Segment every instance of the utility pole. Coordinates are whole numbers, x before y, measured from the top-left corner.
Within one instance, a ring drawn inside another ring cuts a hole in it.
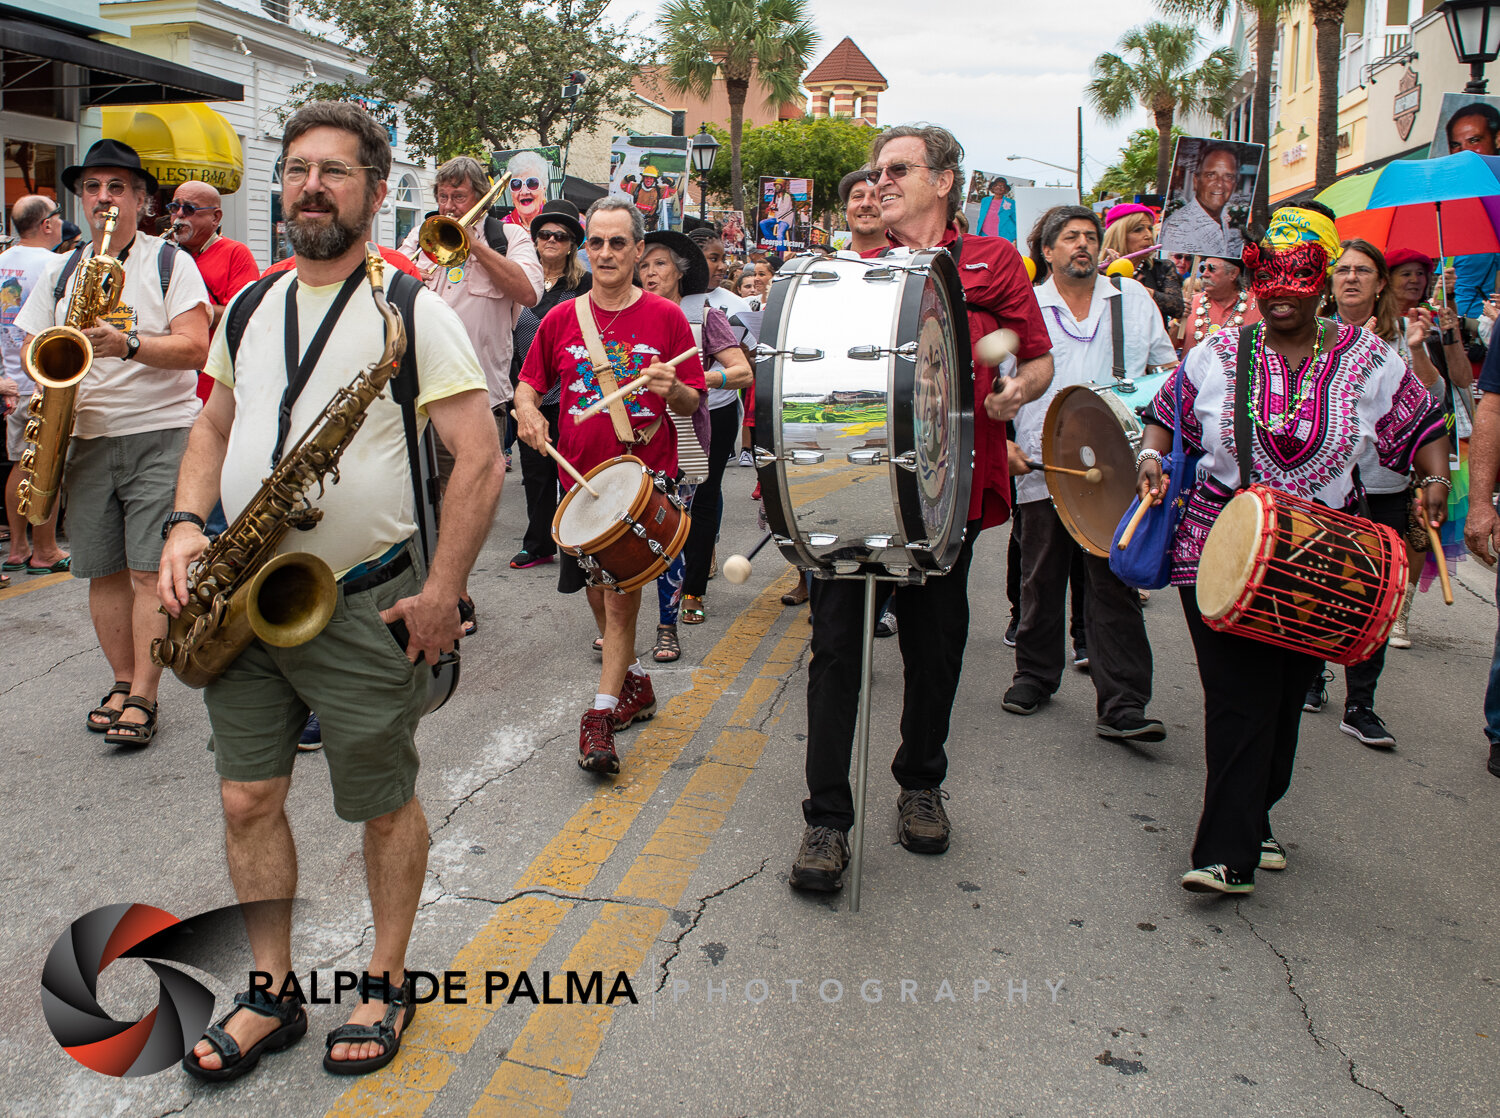
[[[1077,179],[1080,203],[1083,203],[1084,191],[1083,165],[1084,161],[1083,150],[1083,110],[1080,105],[1077,110]]]

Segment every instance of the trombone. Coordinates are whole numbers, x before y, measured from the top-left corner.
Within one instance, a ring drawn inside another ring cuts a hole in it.
[[[420,228],[418,240],[420,248],[440,267],[460,265],[466,261],[470,253],[469,226],[480,213],[486,211],[504,187],[505,181],[503,176],[493,182],[490,189],[462,219],[435,214],[425,220]]]

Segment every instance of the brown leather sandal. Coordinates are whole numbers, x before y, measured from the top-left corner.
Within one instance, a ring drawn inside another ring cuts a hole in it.
[[[142,723],[124,722],[117,719],[106,733],[106,742],[112,745],[143,747],[150,744],[154,739],[158,730],[157,703],[132,694],[125,700],[124,709],[138,708],[146,713],[146,721]]]
[[[89,731],[97,733],[107,733],[119,718],[121,711],[115,710],[108,705],[110,700],[117,694],[130,695],[133,684],[129,681],[115,681],[107,693],[100,701],[100,705],[89,712],[86,717],[86,725]],[[102,723],[95,719],[108,719]]]

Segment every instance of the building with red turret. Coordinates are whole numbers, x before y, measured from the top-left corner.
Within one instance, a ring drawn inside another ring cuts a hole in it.
[[[850,37],[845,36],[808,74],[803,83],[809,92],[808,114],[815,118],[846,116],[861,120],[873,126],[878,124],[878,95],[889,87],[886,79]]]

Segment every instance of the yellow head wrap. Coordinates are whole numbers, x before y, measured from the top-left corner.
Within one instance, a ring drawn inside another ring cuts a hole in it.
[[[1315,211],[1288,206],[1276,210],[1272,215],[1266,234],[1261,243],[1264,248],[1273,252],[1292,247],[1302,242],[1316,242],[1323,248],[1327,257],[1327,267],[1330,273],[1342,252],[1339,236],[1334,223],[1322,214]]]

